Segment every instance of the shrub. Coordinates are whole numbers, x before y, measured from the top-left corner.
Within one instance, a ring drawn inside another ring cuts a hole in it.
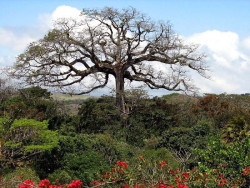
[[[207,147],[204,149],[195,149],[195,153],[199,156],[197,160],[199,163],[200,168],[205,172],[206,172],[212,169],[218,169],[224,172],[225,177],[231,180],[237,179],[237,181],[240,181],[242,177],[242,174],[240,173],[245,167],[250,166],[250,140],[248,137],[240,142],[241,141],[236,141],[232,143],[229,145],[222,142],[220,138],[220,135],[210,138]],[[249,177],[248,177],[244,179],[246,180],[244,181],[250,181]]]
[[[33,183],[37,183],[39,182],[39,178],[35,171],[32,167],[28,166],[24,166],[22,167],[18,167],[14,169],[9,168],[7,169],[3,169],[2,174],[3,172],[2,181],[5,182],[9,182],[22,181],[26,179],[31,179],[35,182]]]

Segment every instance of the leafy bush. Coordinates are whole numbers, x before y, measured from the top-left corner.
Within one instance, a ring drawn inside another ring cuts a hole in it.
[[[2,143],[2,147],[0,149],[1,154],[0,155],[0,161],[2,166],[6,164],[10,164],[14,165],[18,162],[22,162],[28,160],[35,155],[43,151],[50,150],[58,145],[58,135],[56,131],[52,131],[48,130],[48,122],[46,121],[41,122],[33,119],[21,119],[17,120],[17,119],[13,120],[8,118],[0,118],[0,139]]]
[[[225,127],[223,127],[222,132],[222,133],[221,137],[224,142],[229,143],[233,142],[236,140],[240,140],[245,139],[246,135],[250,136],[250,125],[248,125],[246,121],[244,116],[236,116],[229,120],[229,121]]]
[[[62,184],[66,184],[70,183],[73,178],[72,178],[66,170],[62,169],[58,169],[56,170],[52,173],[48,175],[48,178],[52,184],[58,184],[58,183]]]
[[[127,158],[133,160],[134,156],[135,156],[138,149],[125,143],[112,138],[109,134],[94,134],[90,135],[86,134],[77,134],[73,136],[60,136],[59,145],[58,147],[49,152],[44,153],[34,159],[34,165],[38,174],[42,178],[53,177],[51,180],[57,179],[55,172],[65,171],[72,178],[83,178],[82,180],[86,182],[93,178],[94,174],[108,167],[120,158],[123,159]],[[82,166],[82,169],[78,171],[79,166]],[[85,170],[83,172],[83,166]]]
[[[225,177],[231,180],[237,179],[239,182],[242,177],[240,173],[245,167],[250,166],[250,141],[249,137],[248,137],[240,142],[241,141],[236,141],[232,143],[229,145],[222,142],[220,138],[220,134],[218,136],[210,138],[207,147],[203,149],[199,149],[197,148],[196,147],[195,152],[198,156],[197,162],[198,160],[199,164],[199,165],[204,172],[206,172],[212,169],[218,169],[224,172]],[[246,181],[250,182],[250,178],[245,180]]]
[[[204,148],[206,145],[208,136],[213,133],[213,129],[211,127],[210,123],[205,121],[201,121],[196,125],[191,128],[183,127],[181,127],[171,128],[162,133],[162,138],[159,142],[159,147],[164,147],[172,149],[178,151],[183,149],[187,150],[191,150],[191,148]]]
[[[66,165],[62,168],[73,178],[71,179],[81,179],[83,183],[87,184],[96,178],[96,174],[108,169],[109,165],[107,161],[98,153],[93,151],[88,151],[83,152],[85,153],[81,155],[74,154],[70,154],[66,155],[63,159],[63,163]]]
[[[2,170],[2,181],[5,182],[9,182],[22,181],[26,179],[31,179],[36,183],[38,183],[40,179],[39,178],[35,171],[32,167],[28,166],[23,166],[25,167],[18,167],[14,169],[10,168],[6,168]],[[1,177],[1,172],[0,175]],[[0,183],[1,185],[1,181]]]

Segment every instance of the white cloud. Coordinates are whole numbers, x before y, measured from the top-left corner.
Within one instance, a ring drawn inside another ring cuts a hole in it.
[[[22,50],[23,49],[31,42],[35,40],[33,37],[25,34],[24,35],[20,34],[18,34],[14,33],[11,29],[0,28],[0,46],[5,46],[10,48],[16,51]]]
[[[15,60],[15,56],[7,55],[8,56],[4,55],[1,55],[0,53],[0,68],[8,66],[12,64]]]
[[[55,11],[53,12],[51,18],[53,19],[51,20],[56,20],[60,18],[71,18],[75,19],[80,17],[79,16],[81,12],[81,11],[75,8],[68,6],[62,5],[64,6],[61,6],[57,7]]]
[[[75,18],[79,16],[81,11],[75,8],[68,6],[58,6],[53,13],[49,14],[48,13],[39,15],[38,17],[38,21],[37,25],[24,28],[12,28],[0,27],[0,47],[5,48],[7,48],[12,51],[12,53],[17,54],[14,56],[16,56],[24,50],[30,43],[39,39],[42,38],[47,31],[52,28],[53,22],[54,21],[59,18]],[[3,54],[3,50],[2,52],[0,48],[0,55]],[[3,61],[4,60],[2,60],[1,65]],[[4,62],[8,62],[10,61],[6,61]]]
[[[250,49],[250,37],[241,41],[237,33],[213,30],[211,31],[206,31],[202,33],[195,34],[185,39],[190,43],[200,44],[200,50],[204,51],[208,55],[207,63],[212,70],[211,74],[211,80],[204,80],[194,76],[196,84],[200,88],[202,92],[211,92],[220,93],[224,92],[231,93],[244,93],[250,91],[250,86],[248,83],[250,80],[250,53],[246,49]]]
[[[250,54],[250,37],[247,37],[247,38],[243,40],[243,42],[242,46],[248,50]]]

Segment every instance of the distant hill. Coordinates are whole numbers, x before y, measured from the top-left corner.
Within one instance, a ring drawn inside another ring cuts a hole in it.
[[[60,93],[52,93],[52,97],[55,101],[56,100],[60,101],[64,103],[70,104],[74,103],[75,104],[77,103],[78,104],[83,102],[88,99],[93,98],[99,98],[94,96],[78,95],[72,95]]]
[[[99,98],[94,96],[78,95],[73,95],[58,93],[52,93],[52,97],[53,99],[58,101],[63,105],[65,109],[68,114],[76,115],[78,112],[78,110],[84,102],[85,101],[92,98],[97,98],[95,99]]]

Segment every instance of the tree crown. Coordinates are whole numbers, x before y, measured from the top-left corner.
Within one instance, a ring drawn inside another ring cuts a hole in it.
[[[145,83],[149,88],[154,89],[162,88],[167,90],[182,91],[192,91],[196,88],[192,85],[188,72],[190,70],[197,72],[204,77],[207,67],[203,61],[204,55],[197,52],[197,46],[185,44],[178,35],[173,32],[170,24],[162,22],[154,22],[149,18],[130,7],[131,8],[119,10],[111,8],[105,8],[101,10],[84,10],[77,19],[60,19],[56,21],[53,29],[49,31],[45,37],[38,41],[31,43],[24,53],[20,54],[13,70],[14,75],[20,77],[24,77],[28,83],[63,88],[65,88],[77,85],[77,94],[84,94],[99,88],[105,87],[112,77],[118,82],[124,84],[124,80],[141,82]],[[124,86],[119,88],[124,91]]]

